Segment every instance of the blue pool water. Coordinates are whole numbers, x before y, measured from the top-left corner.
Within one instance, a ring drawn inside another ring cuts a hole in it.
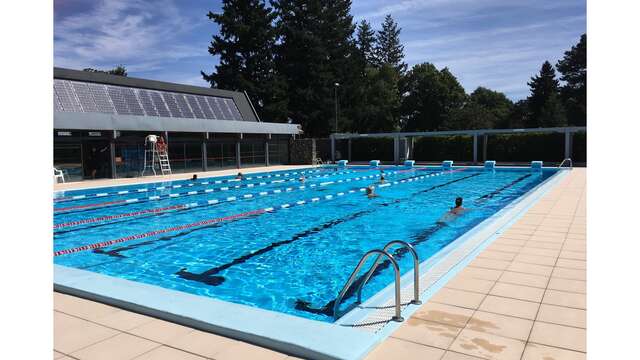
[[[473,227],[554,174],[556,170],[504,169],[486,171],[480,168],[459,168],[453,171],[431,168],[384,167],[386,183],[381,186],[378,181],[380,170],[366,167],[350,167],[346,169],[307,169],[246,175],[246,179],[239,181],[226,177],[71,191],[56,194],[54,201],[54,260],[57,264],[194,294],[333,323],[332,302],[362,255],[369,250],[382,247],[391,240],[400,239],[413,244],[423,262]],[[363,299],[368,298],[394,281],[391,268],[382,267],[364,288]],[[438,221],[458,196],[464,197],[464,206],[471,210],[443,224]],[[403,273],[412,270],[411,258],[401,253],[399,263]],[[378,197],[369,200],[361,189],[375,183]],[[352,297],[345,300],[343,308],[354,302]],[[299,182],[302,170],[306,182]]]

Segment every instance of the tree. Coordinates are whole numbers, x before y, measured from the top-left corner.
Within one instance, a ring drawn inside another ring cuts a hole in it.
[[[114,68],[110,70],[101,70],[90,68],[86,68],[82,71],[97,73],[104,73],[114,75],[127,77],[127,71],[125,66],[123,65],[119,65]]]
[[[356,38],[356,43],[359,50],[362,58],[364,61],[365,66],[373,66],[376,62],[376,56],[375,51],[376,41],[375,32],[372,28],[370,24],[366,20],[362,20],[358,25],[357,29]]]
[[[470,129],[481,129],[494,128],[506,123],[512,107],[513,103],[502,93],[482,87],[478,87],[475,91],[471,93],[466,103],[460,108],[453,111],[452,115],[445,124],[447,129],[455,130]]]
[[[586,95],[587,87],[587,43],[586,34],[582,34],[579,43],[572,47],[571,50],[565,52],[563,58],[557,63],[556,67],[562,75],[560,78],[565,84],[561,87],[560,92],[562,101],[566,110],[568,123],[571,125],[582,126],[586,126],[586,117],[587,99]]]
[[[555,77],[555,71],[552,65],[545,60],[538,75],[531,78],[531,82],[527,82],[531,89],[531,94],[528,99],[530,115],[525,126],[530,128],[537,127],[545,127],[566,126],[566,117],[559,98],[559,82]]]
[[[354,123],[353,130],[357,132],[389,132],[399,130],[399,110],[401,103],[398,86],[399,81],[397,72],[391,65],[385,64],[378,68],[372,67],[367,67],[365,71],[364,83],[362,89],[361,103],[366,105],[361,107]]]
[[[439,130],[443,128],[447,119],[453,111],[461,108],[467,99],[464,89],[450,71],[446,67],[439,71],[433,64],[423,63],[414,66],[405,76],[406,91],[402,101],[402,113],[405,118],[404,128],[409,131],[428,131]]]
[[[284,122],[287,118],[287,105],[285,84],[275,71],[274,55],[273,50],[275,46],[277,34],[272,24],[276,17],[272,10],[268,8],[263,0],[222,0],[222,13],[209,12],[207,17],[219,25],[219,35],[214,35],[209,47],[209,53],[214,56],[220,56],[219,64],[215,66],[215,71],[210,74],[201,73],[204,79],[214,87],[238,91],[246,91],[261,117],[269,121]]]
[[[279,42],[276,59],[278,70],[287,83],[289,102],[289,116],[297,123],[301,123],[307,136],[325,136],[333,131],[335,83],[339,83],[339,96],[341,104],[350,104],[355,79],[362,75],[357,63],[358,53],[353,36],[355,28],[350,13],[351,0],[324,1],[320,0],[274,0],[272,3],[278,17],[276,25],[279,36]],[[339,129],[345,128],[351,120],[348,111],[340,114]]]
[[[505,128],[509,129],[518,128],[524,128],[529,121],[529,105],[527,100],[523,99],[516,102],[512,107],[504,123],[498,123],[496,127],[499,128]]]
[[[404,61],[404,47],[401,43],[399,37],[401,30],[397,25],[391,15],[386,15],[382,25],[382,29],[377,33],[375,50],[377,65],[380,66],[384,64],[388,64],[394,67],[399,74],[402,75],[407,71],[407,65]]]

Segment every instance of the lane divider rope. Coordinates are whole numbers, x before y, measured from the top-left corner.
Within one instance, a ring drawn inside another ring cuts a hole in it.
[[[186,204],[178,205],[155,209],[142,210],[129,213],[98,217],[57,224],[54,225],[54,230],[61,228],[80,225],[129,217],[139,216],[151,213],[158,213],[180,209],[206,206],[226,202],[231,202],[237,200],[237,197],[228,197],[224,199],[207,200]],[[318,186],[322,187],[340,183],[363,180],[380,177],[380,174],[372,174],[374,175],[342,179],[315,184],[303,185],[296,187],[290,187],[283,189],[276,189],[269,191],[263,191],[256,193],[242,195],[245,199],[272,194],[276,194],[284,192],[290,192],[297,189],[302,190],[308,188],[313,188]],[[160,196],[150,196],[152,197],[137,199],[128,199],[132,202],[155,200],[160,200]],[[169,197],[173,198],[181,196],[187,196],[194,195],[199,192],[193,192],[178,194],[170,194]],[[390,176],[401,173],[400,171],[384,173]]]
[[[55,251],[53,252],[54,257],[64,255],[100,248],[123,242],[145,238],[169,232],[177,231],[199,226],[203,226],[225,221],[233,220],[241,218],[289,208],[296,206],[301,206],[308,203],[316,203],[322,199],[329,200],[349,194],[357,193],[366,191],[365,187],[353,189],[340,192],[334,195],[326,195],[322,198],[318,198],[318,200],[302,200],[292,203],[287,203],[277,206],[264,208],[233,215],[196,222],[148,232],[140,234],[132,235],[120,238],[82,246]],[[432,177],[439,176],[446,172],[440,172],[432,174],[423,175],[407,179],[400,180],[378,185],[377,188],[385,188],[394,185],[417,181]],[[452,173],[466,170],[466,168],[455,170],[448,172]]]
[[[85,209],[93,207],[98,208],[111,205],[151,200],[161,200],[166,198],[177,197],[187,195],[194,195],[213,192],[228,191],[243,188],[248,188],[288,182],[298,181],[298,179],[287,179],[285,180],[275,180],[268,182],[251,183],[233,186],[228,186],[217,188],[209,188],[202,190],[152,196],[145,198],[138,198],[118,200],[108,202],[77,205],[59,208],[54,208],[54,214],[60,213],[62,214],[71,213],[70,210]],[[118,194],[125,194],[148,192],[148,188],[144,191],[134,191],[136,192],[122,191],[118,192]],[[327,177],[330,175],[317,175],[309,177],[311,179],[321,177]],[[334,175],[339,175],[351,173],[354,171],[347,171],[333,174]],[[163,187],[152,189],[153,190],[162,190]],[[182,187],[181,185],[176,188]]]
[[[198,185],[220,184],[225,183],[238,182],[242,180],[235,179],[229,179],[210,181],[206,181],[194,182],[186,184],[180,184],[165,186],[151,187],[127,190],[123,190],[110,192],[105,192],[93,194],[87,194],[64,197],[54,198],[54,202],[58,203],[91,198],[96,197],[101,197],[119,195],[130,194],[140,192],[145,192],[157,190],[176,189],[174,188],[190,187]],[[244,180],[261,179],[277,177],[287,177],[300,174],[300,175],[313,173],[324,172],[324,170],[307,170],[305,171],[296,171],[282,174],[278,173],[279,174],[262,175],[250,177],[245,177]],[[319,177],[324,175],[316,175]]]

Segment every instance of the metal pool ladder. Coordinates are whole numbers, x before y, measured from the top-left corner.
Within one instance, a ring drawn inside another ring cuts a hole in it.
[[[334,318],[338,319],[341,315],[339,311],[339,307],[345,295],[355,279],[357,275],[368,258],[374,254],[378,254],[372,266],[365,276],[364,280],[360,284],[357,289],[357,299],[356,303],[361,303],[361,293],[364,286],[369,280],[377,268],[382,257],[386,257],[390,262],[394,270],[395,280],[395,314],[391,320],[401,322],[404,320],[401,314],[400,276],[400,270],[398,264],[393,255],[387,251],[395,245],[399,245],[405,248],[412,254],[414,271],[414,299],[410,302],[417,305],[421,304],[419,297],[419,261],[417,253],[411,244],[398,240],[393,240],[385,245],[382,250],[378,249],[371,250],[364,254],[337,297],[333,309]]]
[[[560,164],[558,167],[558,168],[562,168],[566,161],[567,163],[568,161],[570,169],[574,168],[573,167],[572,159],[570,158],[565,158]]]

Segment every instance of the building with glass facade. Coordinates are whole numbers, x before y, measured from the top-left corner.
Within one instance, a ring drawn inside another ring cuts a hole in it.
[[[140,176],[144,160],[145,137],[150,134],[161,135],[167,143],[171,168],[174,173],[203,171],[228,168],[239,168],[288,163],[289,154],[289,139],[302,132],[298,125],[261,121],[245,93],[105,74],[58,68],[54,68],[54,167],[63,170],[67,179],[72,181],[90,178],[116,178]]]

